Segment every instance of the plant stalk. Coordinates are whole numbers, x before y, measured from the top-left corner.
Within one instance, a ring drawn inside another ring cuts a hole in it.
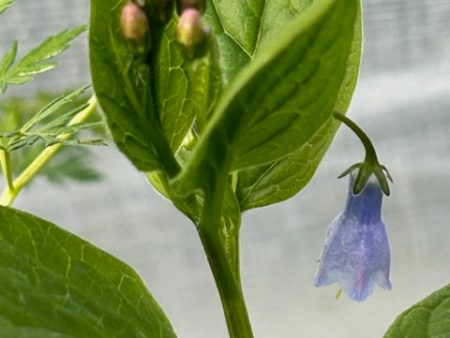
[[[218,289],[229,333],[230,338],[253,338],[252,330],[244,298],[242,291],[239,273],[235,271],[227,255],[221,234],[221,214],[223,198],[222,189],[216,186],[213,193],[205,199],[204,211],[200,222],[197,229]]]
[[[360,140],[365,148],[366,155],[366,161],[372,163],[378,164],[378,158],[374,147],[370,139],[364,131],[355,123],[350,119],[344,115],[338,112],[334,112],[334,117],[343,123],[353,131]]]
[[[7,150],[3,149],[0,149],[0,167],[1,165],[3,175],[7,184],[6,188],[5,189],[5,194],[7,195],[11,195],[15,193],[16,188],[15,188],[13,176],[12,171],[10,154]]]
[[[219,292],[230,338],[253,338],[253,334],[240,283],[235,276],[227,258],[222,244],[219,238],[219,234],[212,233],[208,231],[201,231],[200,229],[199,233],[203,246]]]
[[[64,144],[55,144],[44,149],[22,173],[17,178],[13,183],[14,190],[5,189],[0,197],[0,205],[5,206],[10,206],[23,188],[61,148]],[[88,106],[77,114],[73,118],[69,123],[69,125],[77,124],[83,122],[92,115],[96,108],[98,102],[94,94],[88,101]],[[60,139],[66,139],[70,137],[70,134],[60,135]]]

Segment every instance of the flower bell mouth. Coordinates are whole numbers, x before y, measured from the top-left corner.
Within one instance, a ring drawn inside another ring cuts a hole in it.
[[[317,287],[338,283],[347,295],[353,300],[362,301],[372,294],[376,285],[386,289],[391,289],[391,283],[389,279],[390,263],[390,252],[386,229],[381,217],[382,191],[376,179],[370,179],[361,193],[355,196],[352,191],[355,176],[353,173],[350,177],[350,185],[346,208],[336,219],[332,221],[328,229],[327,236],[314,283]]]

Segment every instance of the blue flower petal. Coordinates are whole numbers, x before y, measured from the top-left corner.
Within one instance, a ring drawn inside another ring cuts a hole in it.
[[[353,195],[351,191],[353,178],[351,178],[349,195],[345,210],[330,224],[324,248],[314,282],[316,286],[323,286],[338,283],[349,297],[358,301],[365,300],[374,290],[375,284],[386,289],[391,289],[391,284],[389,279],[390,261],[390,255],[388,239],[385,226],[381,218],[381,210],[382,192],[377,181],[370,180],[363,191],[358,195]]]

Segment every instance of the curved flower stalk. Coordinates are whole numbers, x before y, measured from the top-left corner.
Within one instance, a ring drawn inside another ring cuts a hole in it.
[[[363,162],[357,163],[351,166],[340,175],[337,178],[341,178],[353,172],[358,168],[358,172],[355,178],[352,191],[356,195],[360,193],[363,189],[372,175],[376,177],[381,188],[385,195],[390,196],[390,191],[388,181],[389,179],[392,183],[392,178],[386,167],[379,162],[375,149],[369,138],[362,129],[351,120],[344,115],[336,112],[334,112],[334,117],[342,122],[350,128],[355,133],[362,143],[365,149],[365,158]]]
[[[390,253],[388,239],[384,223],[381,218],[381,209],[383,193],[377,180],[372,177],[360,194],[354,195],[352,191],[355,175],[351,174],[349,192],[345,210],[330,224],[323,252],[321,256],[318,270],[314,282],[316,286],[323,286],[338,283],[349,297],[357,301],[362,301],[372,294],[376,285],[386,289],[391,289],[391,283],[389,279],[390,261]]]

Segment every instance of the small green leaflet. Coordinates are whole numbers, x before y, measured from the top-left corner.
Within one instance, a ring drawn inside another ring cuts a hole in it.
[[[33,145],[37,142],[42,141],[46,147],[58,143],[69,145],[85,144],[100,145],[105,143],[101,140],[97,139],[88,140],[81,140],[76,138],[75,134],[82,130],[103,126],[103,122],[88,122],[70,125],[69,123],[73,117],[87,107],[87,103],[83,103],[70,110],[61,113],[65,107],[79,97],[88,87],[88,85],[67,94],[62,95],[54,100],[38,112],[32,118],[16,131],[0,133],[0,147],[7,151],[12,151],[27,146]],[[71,137],[64,139],[59,136],[71,133]]]
[[[13,0],[0,0],[0,14],[1,14],[9,7],[13,4]]]
[[[123,262],[70,233],[49,222],[26,213],[10,208],[0,207],[0,337],[47,338],[91,337],[102,338],[145,338],[149,337],[170,338],[176,337],[169,321],[136,272]]]
[[[69,48],[69,42],[86,30],[86,26],[80,26],[71,29],[65,30],[56,35],[49,37],[22,57],[19,61],[15,62],[17,51],[17,41],[14,41],[11,47],[5,54],[0,62],[0,92],[5,92],[8,85],[12,84],[16,85],[25,83],[31,81],[34,75],[52,69],[57,66],[57,63],[50,59]]]
[[[385,338],[450,338],[450,322],[449,318],[450,310],[450,283],[448,285],[430,295],[398,316],[386,333]]]

